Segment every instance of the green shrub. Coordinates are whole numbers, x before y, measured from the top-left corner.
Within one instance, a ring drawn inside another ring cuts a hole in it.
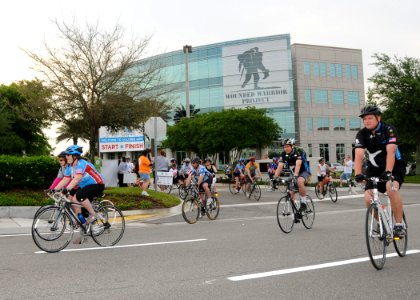
[[[0,155],[0,190],[7,190],[19,188],[20,189],[45,189],[49,187],[57,174],[59,168],[59,164],[55,158],[47,156],[35,156],[23,157]]]

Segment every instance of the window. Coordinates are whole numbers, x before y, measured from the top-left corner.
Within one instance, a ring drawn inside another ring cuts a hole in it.
[[[337,118],[333,120],[333,130],[338,131],[344,131],[345,129],[345,119],[343,118]]]
[[[308,144],[308,157],[312,157],[313,155],[313,151],[312,144]]]
[[[352,79],[357,79],[358,77],[358,66],[356,65],[352,65],[351,68],[351,75]]]
[[[310,63],[305,61],[304,64],[304,75],[305,75],[309,76],[310,74]]]
[[[312,132],[313,130],[313,119],[312,117],[308,117],[306,120],[306,128],[308,132]]]
[[[306,89],[305,92],[305,101],[307,104],[311,104],[311,91],[310,89]]]
[[[320,63],[320,76],[322,77],[326,77],[326,64],[324,63]]]
[[[339,64],[334,65],[336,66],[336,76],[338,77],[342,77],[342,66],[343,65]]]
[[[317,120],[317,130],[329,130],[329,118],[327,117],[318,117]]]
[[[361,122],[360,118],[352,118],[351,120],[350,118],[349,125],[349,129],[353,131],[358,131],[361,127]]]
[[[344,144],[336,144],[336,162],[340,162],[340,163],[344,160],[345,154],[345,148]]]
[[[332,103],[335,104],[344,104],[344,93],[343,91],[339,91],[335,90],[336,91],[332,91]]]
[[[318,63],[313,63],[313,70],[314,76],[319,76],[319,67]]]
[[[319,145],[320,149],[320,156],[326,160],[327,161],[329,161],[329,148],[328,144],[321,144]]]
[[[351,67],[348,63],[348,65],[346,65],[346,77],[349,79],[351,79]]]
[[[319,89],[315,91],[315,95],[316,101],[317,103],[324,104],[328,103],[328,94],[327,90],[321,90]]]
[[[335,77],[335,64],[330,64],[330,77]]]
[[[357,91],[349,91],[348,94],[348,103],[351,104],[358,105],[360,104],[359,97],[359,92]]]

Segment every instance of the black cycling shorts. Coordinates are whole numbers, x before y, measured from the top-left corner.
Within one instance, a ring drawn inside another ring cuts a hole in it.
[[[392,173],[394,177],[394,180],[398,182],[400,187],[400,189],[403,184],[405,175],[405,167],[401,166],[394,166]],[[380,181],[382,182],[378,182],[378,190],[381,194],[386,192],[386,182],[384,181]],[[368,168],[366,176],[369,177],[378,177],[382,174],[373,173],[370,173]],[[370,182],[368,182],[365,187],[365,190],[373,189],[373,184]]]
[[[203,185],[205,183],[207,183],[209,188],[210,188],[213,182],[213,178],[211,177],[209,177],[209,178],[201,183],[199,187],[199,192],[204,192]]]
[[[90,199],[88,200],[92,201],[94,197],[98,197],[102,196],[105,186],[104,184],[92,184],[94,185],[89,185],[82,188],[78,189],[75,195],[76,199],[80,202],[84,201],[86,199]]]

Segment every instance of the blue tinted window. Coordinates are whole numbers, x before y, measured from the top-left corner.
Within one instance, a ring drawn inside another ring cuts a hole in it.
[[[348,102],[349,104],[353,104],[358,105],[360,103],[359,96],[359,92],[357,91],[349,91],[348,94]]]
[[[342,77],[342,66],[343,65],[339,64],[334,65],[336,66],[336,76],[338,77]]]
[[[306,120],[306,127],[307,131],[308,131],[312,132],[313,130],[313,119],[312,117],[308,117]]]
[[[317,104],[318,103],[324,104],[328,103],[328,94],[327,90],[323,90],[317,89],[315,92],[315,96]]]
[[[304,75],[305,75],[309,76],[310,74],[310,63],[305,61],[304,64]]]
[[[343,91],[339,91],[335,90],[336,91],[332,91],[332,103],[335,104],[344,104],[344,93]]]
[[[359,118],[353,118],[349,120],[349,129],[352,130],[358,131],[361,127],[361,119]]]
[[[335,77],[335,64],[330,64],[330,77]]]
[[[335,130],[344,131],[345,129],[345,119],[343,118],[337,118],[333,120],[333,129]]]
[[[329,130],[329,118],[327,117],[318,117],[317,120],[317,130]]]
[[[306,89],[305,92],[305,101],[307,104],[311,104],[311,91],[310,89]]]
[[[313,63],[313,70],[314,76],[319,76],[319,67],[318,63]]]
[[[320,76],[322,77],[326,77],[326,64],[324,63],[320,63]]]
[[[351,77],[351,66],[350,65],[346,65],[346,76],[349,80]]]
[[[352,79],[357,79],[358,77],[358,66],[356,65],[352,65],[351,68],[351,73]]]

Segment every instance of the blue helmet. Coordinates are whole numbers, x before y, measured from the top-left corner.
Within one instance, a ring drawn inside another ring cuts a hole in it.
[[[239,161],[240,162],[244,162],[246,160],[244,158],[240,158]]]
[[[64,151],[66,155],[76,155],[80,156],[83,152],[83,147],[76,145],[72,145],[70,146]]]

